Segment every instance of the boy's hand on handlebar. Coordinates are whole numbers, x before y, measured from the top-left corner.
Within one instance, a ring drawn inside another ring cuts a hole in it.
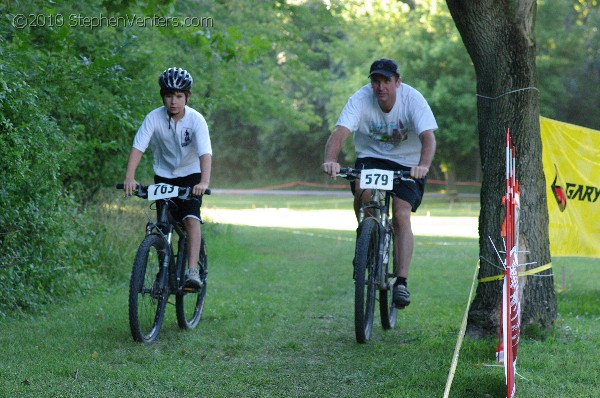
[[[125,196],[128,197],[132,195],[133,195],[134,191],[136,191],[138,183],[137,182],[134,178],[125,178],[124,182],[124,186]]]
[[[194,186],[192,190],[192,195],[198,196],[202,196],[206,191],[208,189],[209,183],[204,182],[200,182],[200,183]]]
[[[340,171],[340,167],[339,163],[335,162],[324,162],[322,166],[324,172],[334,179],[336,178],[337,173],[341,172]]]
[[[429,169],[429,168],[422,166],[413,166],[411,169],[411,176],[412,178],[421,179],[426,177],[428,173]]]

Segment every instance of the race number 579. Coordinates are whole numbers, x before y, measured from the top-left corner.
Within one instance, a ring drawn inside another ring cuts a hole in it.
[[[360,189],[374,189],[393,190],[393,171],[376,169],[369,169],[365,170],[361,170]]]

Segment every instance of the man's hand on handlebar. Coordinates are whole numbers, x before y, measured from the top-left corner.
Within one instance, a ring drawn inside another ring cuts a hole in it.
[[[335,179],[338,172],[339,174],[340,170],[340,166],[339,163],[335,162],[326,162],[322,164],[323,170],[326,174],[328,174],[331,178]]]
[[[414,166],[411,168],[411,172],[410,174],[412,178],[421,179],[426,177],[428,173],[429,169],[429,168],[422,166]]]

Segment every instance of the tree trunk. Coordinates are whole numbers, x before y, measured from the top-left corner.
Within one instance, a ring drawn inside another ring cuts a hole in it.
[[[504,247],[500,234],[504,213],[502,200],[505,190],[505,129],[510,128],[516,151],[516,170],[521,196],[519,243],[521,271],[550,263],[547,202],[541,155],[542,148],[539,121],[539,100],[535,59],[534,27],[536,7],[536,0],[447,0],[448,7],[474,65],[477,78],[479,144],[482,170],[481,209],[479,220],[480,278],[502,274],[501,263],[494,247],[501,251]],[[556,318],[556,299],[551,269],[532,276],[519,278],[521,289],[521,312],[522,328],[536,323],[545,328],[552,326]],[[469,314],[468,333],[473,336],[497,335],[500,317],[502,281],[479,283]]]

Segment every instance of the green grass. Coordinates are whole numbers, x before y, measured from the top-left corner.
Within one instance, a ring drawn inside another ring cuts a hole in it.
[[[412,305],[399,313],[397,329],[383,332],[377,320],[371,341],[363,345],[355,343],[353,325],[353,286],[351,271],[354,233],[341,231],[280,229],[217,225],[204,225],[209,245],[209,287],[203,319],[194,331],[180,331],[176,324],[173,306],[169,306],[159,340],[153,345],[134,344],[129,333],[127,315],[128,273],[144,223],[134,201],[126,201],[127,207],[101,212],[103,222],[114,227],[99,242],[107,247],[107,255],[99,266],[114,268],[112,286],[102,285],[82,299],[67,305],[49,307],[46,313],[2,320],[0,326],[0,397],[122,397],[234,397],[442,397],[465,307],[478,253],[477,239],[434,237],[417,237],[410,282]],[[582,259],[554,259],[560,314],[555,331],[521,336],[517,371],[528,380],[517,379],[518,397],[590,397],[599,395],[596,365],[600,340],[597,332],[600,309],[597,281],[598,261]],[[503,368],[480,366],[493,363],[495,339],[464,340],[450,397],[505,397]]]

